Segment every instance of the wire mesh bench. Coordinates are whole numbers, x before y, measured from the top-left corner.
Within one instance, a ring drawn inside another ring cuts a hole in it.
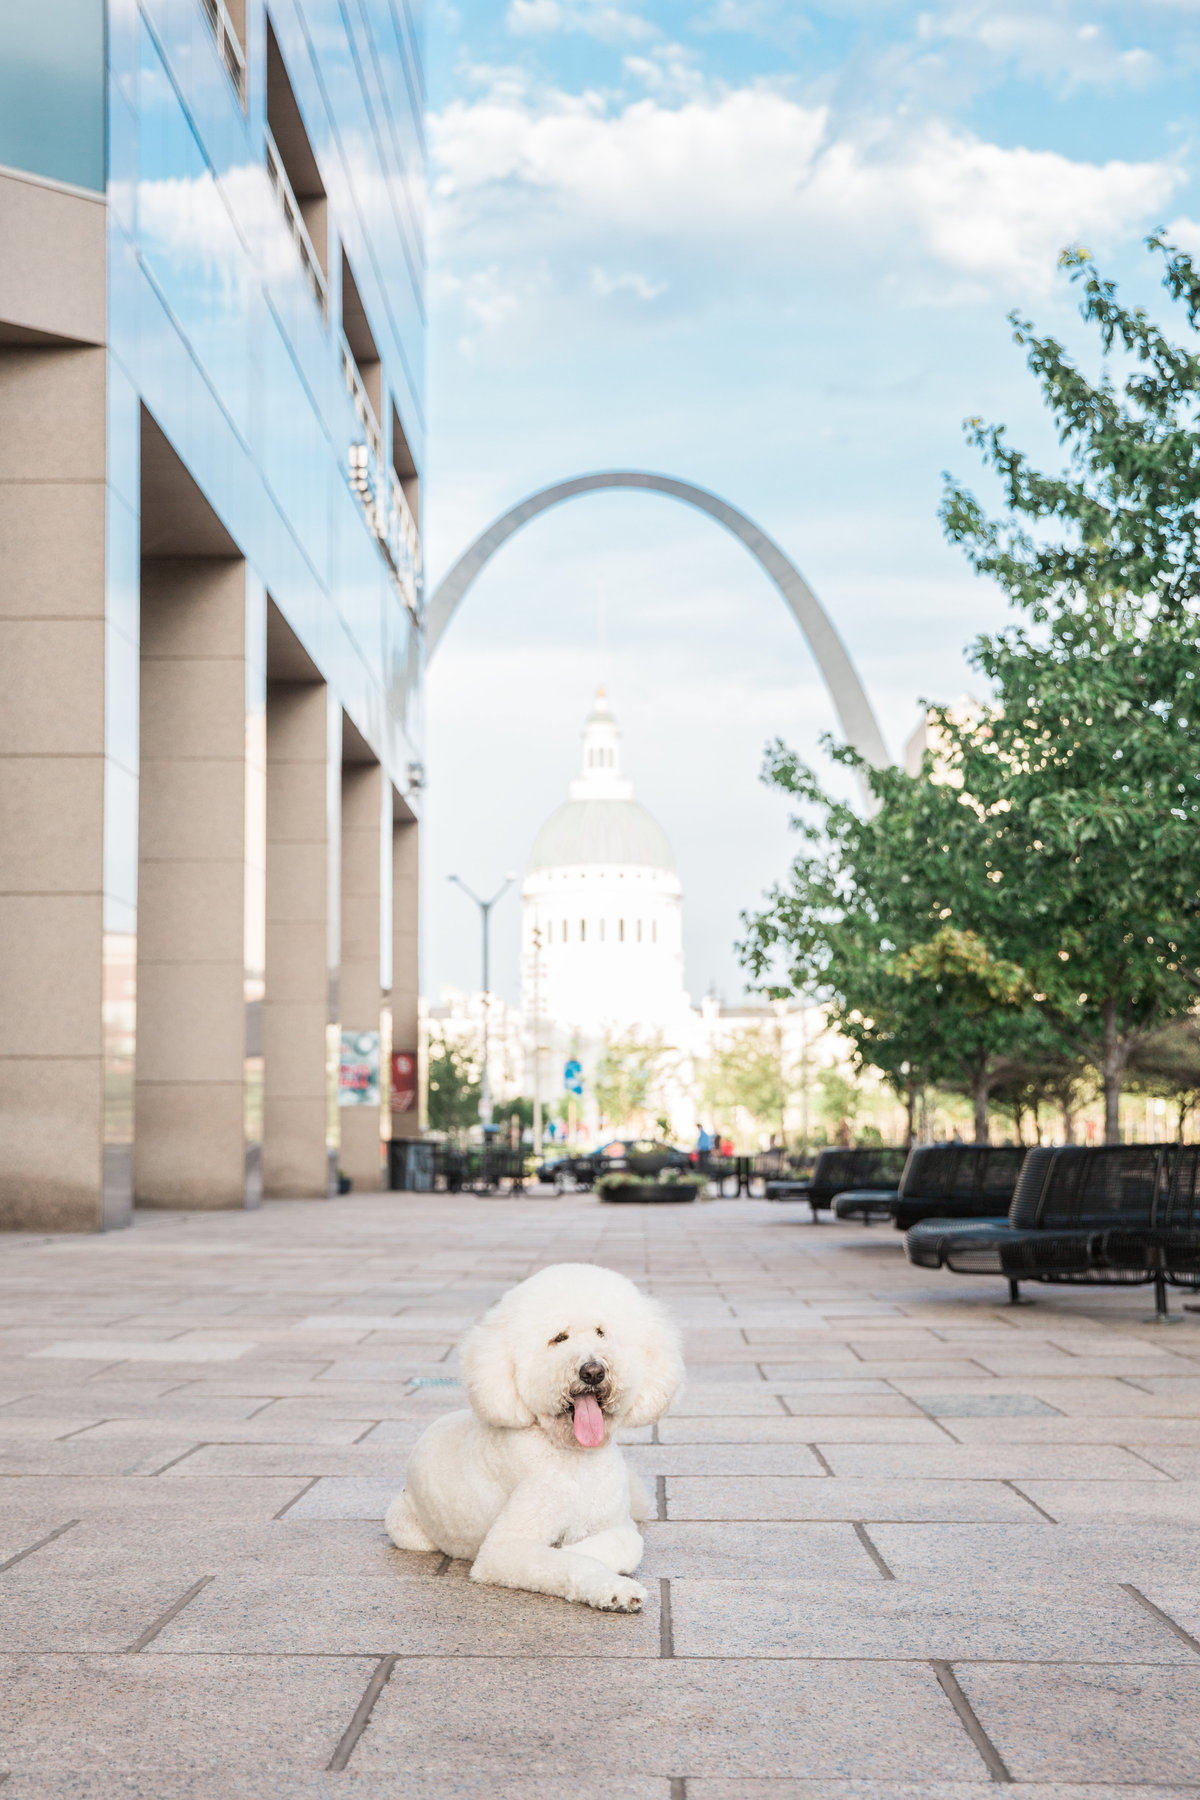
[[[933,1218],[1005,1220],[1027,1152],[1021,1147],[953,1144],[915,1147],[909,1156],[891,1212],[897,1229],[906,1230],[921,1220]]]
[[[874,1146],[851,1149],[826,1149],[819,1153],[811,1178],[807,1180],[767,1180],[766,1197],[770,1200],[803,1199],[809,1201],[816,1224],[820,1210],[833,1208],[837,1196],[847,1189],[871,1189],[894,1198],[909,1153],[905,1150]]]
[[[928,1219],[913,1225],[906,1235],[906,1254],[916,1266],[1007,1278],[1011,1302],[1017,1303],[1023,1279],[1055,1284],[1154,1285],[1156,1317],[1168,1318],[1167,1284],[1194,1290],[1200,1285],[1200,1146],[1164,1145],[1029,1150],[1006,1221]]]

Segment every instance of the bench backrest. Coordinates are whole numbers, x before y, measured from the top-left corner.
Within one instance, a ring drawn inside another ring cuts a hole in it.
[[[1200,1226],[1200,1146],[1165,1145],[1070,1147],[1030,1150],[1009,1213],[1010,1224],[1019,1229],[1098,1229],[1111,1226],[1192,1228]]]
[[[1003,1216],[1010,1206],[1026,1152],[1023,1148],[1004,1146],[935,1145],[916,1147],[910,1153],[899,1191],[900,1200],[915,1199],[941,1202],[987,1203],[996,1216]]]
[[[816,1195],[832,1196],[841,1192],[858,1188],[890,1188],[898,1185],[909,1153],[903,1149],[877,1148],[829,1149],[821,1151],[815,1164],[811,1187]]]

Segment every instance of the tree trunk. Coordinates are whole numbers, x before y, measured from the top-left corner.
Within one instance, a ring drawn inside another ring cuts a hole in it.
[[[1074,1143],[1074,1109],[1071,1097],[1065,1094],[1060,1101],[1064,1145],[1070,1145]]]
[[[991,1083],[986,1058],[983,1058],[975,1073],[972,1085],[972,1092],[974,1108],[974,1142],[978,1145],[987,1145],[989,1137],[988,1103]]]
[[[909,1086],[906,1092],[905,1103],[907,1126],[907,1144],[910,1149],[915,1142],[915,1117],[917,1101],[917,1090],[915,1086]]]
[[[1125,1069],[1126,1049],[1121,1041],[1117,1020],[1115,999],[1108,998],[1103,1005],[1103,1049],[1102,1072],[1105,1102],[1105,1143],[1114,1146],[1121,1142],[1119,1104]]]

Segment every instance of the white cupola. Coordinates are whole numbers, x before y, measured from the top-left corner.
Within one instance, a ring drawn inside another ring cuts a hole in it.
[[[620,774],[620,734],[601,687],[583,730],[583,757],[580,775],[569,784],[569,801],[606,800],[631,800],[634,786]]]

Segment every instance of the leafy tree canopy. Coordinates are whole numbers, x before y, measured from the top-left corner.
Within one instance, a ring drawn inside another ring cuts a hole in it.
[[[458,1137],[478,1123],[481,1086],[477,1047],[471,1042],[465,1042],[434,1029],[430,1034],[428,1050],[428,1107],[430,1128]]]
[[[1126,371],[1119,385],[1107,363],[1097,380],[1088,379],[1054,338],[1037,336],[1026,320],[1012,320],[1068,458],[1061,474],[1043,474],[1008,443],[1004,429],[971,422],[968,435],[1001,481],[1007,515],[992,521],[970,493],[949,481],[941,512],[949,537],[964,547],[975,570],[996,579],[1026,619],[976,644],[972,661],[992,682],[993,704],[980,720],[962,722],[940,713],[948,769],[979,824],[993,889],[976,919],[983,936],[1026,969],[1039,1003],[1067,1046],[1084,1055],[1102,1072],[1109,1139],[1117,1135],[1117,1102],[1127,1063],[1143,1034],[1185,1010],[1200,979],[1200,911],[1195,844],[1200,815],[1200,628],[1200,354],[1171,343],[1140,308],[1125,308],[1083,250],[1062,259],[1083,290],[1082,317],[1096,327],[1105,359],[1118,350]],[[1200,280],[1189,258],[1152,238],[1165,260],[1165,285],[1195,328],[1200,307]]]
[[[1200,983],[1200,867],[1194,854],[1200,815],[1200,628],[1200,354],[1171,342],[1140,308],[1127,308],[1082,249],[1062,259],[1082,292],[1082,317],[1097,330],[1104,368],[1091,380],[1056,340],[1012,319],[1067,458],[1059,474],[1045,474],[1009,444],[1004,428],[970,420],[967,435],[999,479],[1006,510],[993,520],[973,494],[947,478],[942,522],[978,572],[998,581],[1023,618],[975,644],[971,660],[992,685],[988,707],[971,719],[936,713],[939,747],[915,781],[896,769],[864,770],[878,810],[865,821],[821,791],[813,775],[778,744],[769,754],[767,776],[802,804],[796,824],[809,845],[761,914],[748,918],[742,959],[775,992],[808,987],[830,995],[836,1021],[894,1084],[906,1065],[935,1080],[966,1082],[975,1097],[977,1136],[986,1132],[987,1098],[1013,1057],[1027,1052],[1035,1016],[1053,1032],[1061,1054],[1087,1058],[1104,1079],[1107,1136],[1117,1138],[1119,1094],[1129,1060],[1147,1034],[1184,1013]],[[1152,238],[1165,266],[1164,284],[1194,330],[1200,317],[1200,278],[1188,256]],[[862,759],[842,748],[834,756],[860,768]]]

